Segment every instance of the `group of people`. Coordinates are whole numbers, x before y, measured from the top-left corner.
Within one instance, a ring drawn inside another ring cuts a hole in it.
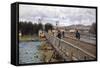
[[[60,40],[62,36],[64,39],[65,36],[65,32],[63,30],[62,33],[59,29],[57,35],[57,36]],[[80,34],[78,30],[76,30],[75,35],[76,39],[80,40],[78,39],[80,39]]]
[[[64,36],[64,31],[62,32],[61,33],[59,29],[58,31],[57,36],[60,40],[62,36],[63,38]]]

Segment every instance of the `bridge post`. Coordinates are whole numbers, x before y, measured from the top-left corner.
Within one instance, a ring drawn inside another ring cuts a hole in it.
[[[88,57],[84,56],[84,60],[88,59],[86,58]]]
[[[74,53],[70,50],[69,54],[69,58],[72,62],[73,58],[72,60],[73,54]]]

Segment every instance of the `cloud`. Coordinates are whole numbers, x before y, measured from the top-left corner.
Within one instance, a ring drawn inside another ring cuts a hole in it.
[[[96,17],[96,10],[92,8],[82,8],[68,7],[59,7],[55,6],[57,7],[53,6],[54,7],[50,6],[46,6],[32,5],[20,5],[19,8],[19,20],[22,21],[32,21],[33,23],[38,21],[38,19],[40,19],[44,22],[46,23],[47,22],[54,24],[55,24],[56,21],[59,21],[59,24],[61,24],[61,26],[66,26],[64,25],[68,26],[67,25],[75,24],[79,24],[90,25],[94,22],[96,22],[95,15]]]

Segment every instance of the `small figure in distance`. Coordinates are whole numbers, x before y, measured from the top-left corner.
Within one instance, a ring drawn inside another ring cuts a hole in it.
[[[63,30],[62,33],[63,39],[65,35],[65,32]]]
[[[60,40],[61,38],[61,33],[59,29],[58,32],[57,36]]]
[[[76,39],[80,40],[80,34],[78,30],[76,30]]]

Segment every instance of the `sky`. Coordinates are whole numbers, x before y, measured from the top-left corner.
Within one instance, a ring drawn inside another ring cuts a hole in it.
[[[85,8],[71,7],[65,7],[51,6],[46,6],[32,5],[24,5],[20,4],[19,7],[19,21],[27,21],[27,22],[31,21],[33,23],[38,23],[38,22],[40,19],[43,24],[48,23],[52,23],[50,24],[56,25],[56,22],[58,22],[58,26],[67,26],[77,24],[90,25],[95,22],[96,22],[96,9],[92,8]]]

